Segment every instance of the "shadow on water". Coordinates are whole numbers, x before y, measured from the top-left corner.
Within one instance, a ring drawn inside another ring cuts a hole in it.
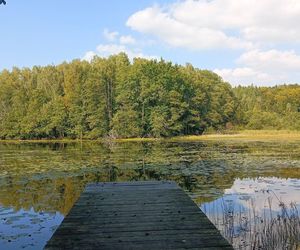
[[[222,206],[217,201],[227,194],[227,190],[231,190],[237,181],[245,178],[270,177],[278,177],[285,186],[299,185],[300,153],[300,144],[291,143],[279,144],[274,143],[240,142],[225,141],[227,142],[151,142],[105,143],[85,142],[81,145],[76,143],[50,143],[0,144],[0,249],[31,248],[42,248],[79,196],[86,184],[92,182],[116,181],[155,180],[173,180],[186,190],[197,204],[206,204],[206,214],[213,213],[213,209],[208,209],[210,203],[217,202],[214,206]],[[294,183],[287,182],[284,178],[293,178]],[[295,189],[299,197],[300,191]],[[237,199],[233,201],[237,203]]]

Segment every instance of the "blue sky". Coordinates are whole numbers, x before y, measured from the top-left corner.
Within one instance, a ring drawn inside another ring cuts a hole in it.
[[[7,0],[7,5],[0,5],[1,30],[0,49],[0,70],[5,68],[10,69],[14,66],[23,67],[28,66],[54,64],[78,58],[89,60],[93,55],[106,56],[123,51],[127,52],[130,57],[163,58],[179,64],[191,63],[199,68],[212,70],[234,85],[241,84],[272,85],[276,84],[300,82],[300,43],[300,1],[292,0],[240,0],[213,0],[209,1],[179,0],[158,1],[144,0],[115,0],[105,1],[93,0],[85,1],[55,0],[47,1],[29,0],[25,1]]]

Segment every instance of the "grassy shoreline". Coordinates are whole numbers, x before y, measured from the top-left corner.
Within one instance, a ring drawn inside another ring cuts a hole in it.
[[[63,143],[98,142],[151,142],[160,141],[164,142],[197,141],[201,141],[236,140],[247,140],[251,141],[268,140],[300,140],[300,131],[280,130],[244,130],[242,131],[237,131],[233,133],[227,134],[214,134],[194,135],[180,136],[165,138],[137,138],[111,139],[107,138],[93,139],[83,139],[82,141],[79,139],[70,139],[66,138],[62,139],[40,139],[24,140],[16,139],[0,140],[0,143]]]

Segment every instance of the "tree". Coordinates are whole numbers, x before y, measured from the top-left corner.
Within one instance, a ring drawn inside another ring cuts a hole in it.
[[[296,84],[271,87],[239,87],[233,88],[216,74],[210,71],[198,69],[189,64],[181,66],[162,60],[151,60],[136,58],[131,63],[124,52],[107,58],[96,57],[90,62],[75,60],[55,66],[49,66],[7,70],[0,71],[0,138],[4,139],[15,138],[21,139],[60,138],[67,137],[97,139],[111,134],[121,137],[162,137],[191,134],[201,134],[208,130],[222,130],[237,127],[241,129],[245,128],[258,129],[300,129],[299,117],[300,97],[300,86]]]

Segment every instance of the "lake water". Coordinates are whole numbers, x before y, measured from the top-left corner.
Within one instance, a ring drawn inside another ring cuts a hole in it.
[[[250,248],[253,240],[253,227],[258,227],[257,220],[266,228],[263,222],[282,214],[282,204],[286,204],[284,211],[292,218],[291,214],[297,210],[300,211],[300,141],[265,141],[224,140],[220,141],[172,142],[168,141],[146,142],[98,143],[94,142],[74,143],[24,143],[20,144],[0,143],[0,249],[41,249],[67,214],[87,183],[109,181],[162,180],[173,180],[186,190],[191,197],[231,242],[238,248],[245,249]],[[300,235],[296,230],[295,235],[300,240]]]

